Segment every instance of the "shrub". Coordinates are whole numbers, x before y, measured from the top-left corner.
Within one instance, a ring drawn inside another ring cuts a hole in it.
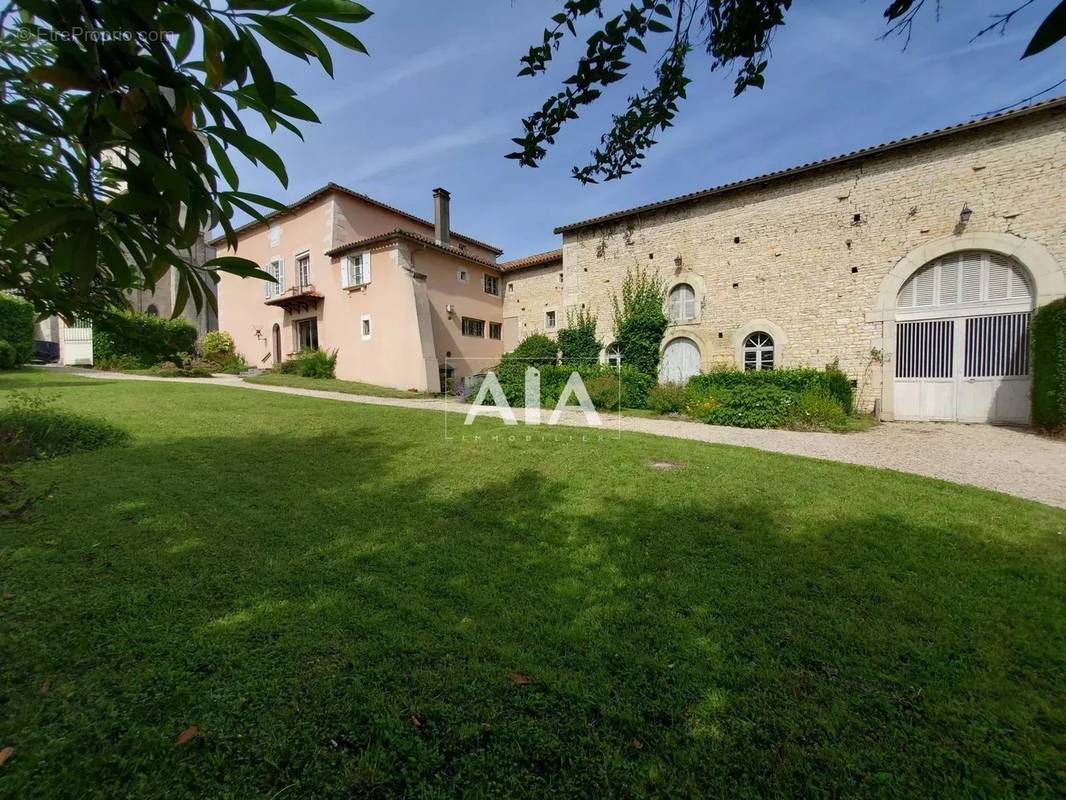
[[[852,389],[849,378],[834,365],[829,365],[824,371],[808,368],[745,371],[734,369],[719,369],[692,377],[687,384],[698,396],[712,390],[723,390],[730,391],[746,387],[773,386],[797,396],[808,390],[819,390],[837,400],[846,413],[851,413],[853,408]]]
[[[121,443],[129,439],[128,433],[107,423],[69,411],[51,408],[48,401],[40,395],[29,395],[14,391],[9,405],[0,412],[0,464],[35,458],[46,458],[93,450],[106,446]]]
[[[202,358],[185,356],[176,363],[172,361],[166,361],[152,368],[149,372],[158,377],[211,377],[215,369],[215,364]]]
[[[602,345],[596,336],[597,319],[583,308],[573,315],[568,314],[568,326],[558,332],[558,345],[561,363],[590,364],[595,364],[598,360]]]
[[[19,365],[18,355],[15,347],[5,340],[0,339],[0,369],[11,369]]]
[[[620,406],[621,399],[620,380],[618,374],[605,373],[592,376],[584,382],[586,389],[595,408],[600,410],[617,411]]]
[[[688,401],[688,393],[685,387],[675,384],[656,384],[648,393],[646,407],[661,414],[678,413],[684,410]]]
[[[663,309],[666,295],[665,285],[661,278],[639,268],[628,272],[623,282],[621,299],[616,295],[612,298],[614,314],[615,333],[623,363],[651,376],[657,376],[660,357],[660,347],[668,322]]]
[[[196,329],[185,319],[168,319],[152,315],[125,312],[104,315],[94,321],[93,343],[94,359],[107,360],[122,356],[135,358],[139,367],[147,368],[164,361],[180,361],[180,354],[193,352],[196,340]]]
[[[238,374],[251,368],[242,355],[236,353],[232,353],[223,360],[216,362],[216,371],[228,374]]]
[[[304,349],[299,353],[276,366],[273,371],[285,374],[289,374],[312,378],[335,378],[335,368],[337,357],[337,350],[327,353],[320,350]]]
[[[5,341],[15,350],[14,366],[26,363],[32,358],[34,337],[34,311],[32,305],[24,299],[0,292],[0,339]]]
[[[796,403],[796,395],[770,384],[759,386],[747,386],[729,391],[717,390],[705,395],[699,402],[714,401],[714,404],[702,419],[712,424],[751,428],[761,428],[778,427],[785,422]]]
[[[799,395],[795,404],[784,423],[786,427],[798,430],[838,430],[844,426],[847,419],[847,415],[840,403],[835,397],[820,389],[808,389]]]
[[[1066,297],[1048,304],[1037,310],[1032,321],[1031,334],[1033,356],[1032,405],[1032,421],[1036,427],[1052,431],[1066,430]]]
[[[120,371],[142,369],[140,362],[136,357],[130,355],[121,355],[102,358],[98,358],[94,351],[94,366],[98,369],[108,371]]]
[[[542,334],[533,334],[523,339],[512,353],[503,355],[504,360],[522,361],[522,367],[533,365],[553,365],[557,364],[558,342]]]
[[[232,336],[227,331],[210,331],[203,336],[200,343],[200,353],[205,360],[218,364],[225,363],[235,356],[235,344]]]
[[[585,365],[545,365],[538,367],[540,374],[540,404],[542,408],[550,408],[555,406],[572,373],[577,372],[583,380],[593,402],[600,408],[618,409],[619,405],[628,408],[643,408],[646,401],[647,394],[654,382],[650,377],[630,367],[623,366],[619,368],[598,364]],[[509,404],[514,407],[525,406],[525,377],[526,363],[506,362],[494,370]],[[593,382],[600,401],[593,396]]]

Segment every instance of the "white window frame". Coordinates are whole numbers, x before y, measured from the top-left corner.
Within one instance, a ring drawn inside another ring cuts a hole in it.
[[[605,348],[604,355],[604,363],[610,366],[617,367],[621,365],[622,361],[621,348],[619,342],[612,342]]]
[[[344,258],[342,265],[342,288],[353,289],[369,285],[372,279],[370,251],[360,253],[350,254]]]
[[[507,282],[507,286],[506,290],[508,294],[513,294],[514,290],[514,282]]]
[[[303,287],[312,285],[311,276],[311,261],[310,250],[299,253],[295,257],[295,271],[296,285]],[[305,281],[301,275],[301,261],[306,259],[307,265]]]
[[[372,339],[372,326],[371,315],[362,315],[360,319],[360,328],[361,338],[364,342]]]
[[[772,370],[776,368],[776,343],[773,336],[769,332],[758,330],[752,332],[745,336],[742,347],[743,361],[743,371],[751,371]],[[758,341],[755,337],[766,337],[762,342]],[[749,354],[754,355],[753,359],[749,363]]]
[[[499,277],[486,273],[483,276],[483,288],[486,293],[496,297],[500,296],[500,281]],[[491,289],[490,290],[490,285],[495,288]]]
[[[680,282],[671,287],[668,296],[668,317],[671,323],[683,323],[690,322],[696,319],[697,305],[697,299],[695,287],[687,282]],[[685,289],[692,294],[686,297],[681,295]]]
[[[544,329],[547,331],[553,331],[557,329],[559,320],[558,317],[558,310],[553,308],[544,310]],[[552,319],[552,325],[548,324],[549,313]]]
[[[284,291],[284,259],[280,257],[276,256],[270,258],[264,271],[276,278],[277,283],[272,283],[268,281],[264,281],[265,298],[269,299],[280,296]]]
[[[456,275],[457,273],[457,280],[462,283],[469,283],[469,274],[468,270],[464,269],[458,269]]]

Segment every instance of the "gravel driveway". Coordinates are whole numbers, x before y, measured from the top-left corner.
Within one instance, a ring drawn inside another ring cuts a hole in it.
[[[1009,427],[939,423],[885,423],[863,433],[839,434],[721,427],[678,420],[612,416],[607,423],[611,428],[700,441],[741,446],[860,465],[886,468],[994,490],[1066,509],[1066,443]],[[98,378],[198,383],[386,406],[465,412],[465,407],[454,401],[382,398],[248,383],[232,375],[201,379],[158,378],[88,370],[64,370]],[[569,425],[584,425],[584,417],[570,412],[560,421]]]

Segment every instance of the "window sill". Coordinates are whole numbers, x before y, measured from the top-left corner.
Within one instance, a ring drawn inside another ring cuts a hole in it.
[[[371,282],[366,282],[366,283],[344,287],[342,287],[345,292],[352,293],[358,291],[367,289],[371,284]]]

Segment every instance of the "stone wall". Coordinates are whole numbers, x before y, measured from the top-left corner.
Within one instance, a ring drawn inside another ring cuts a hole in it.
[[[868,409],[881,394],[882,366],[871,352],[886,350],[881,319],[871,312],[893,267],[912,252],[942,237],[958,237],[959,250],[980,242],[982,234],[1005,234],[1039,243],[1060,267],[1066,263],[1066,113],[1054,108],[823,169],[567,233],[563,242],[564,280],[559,288],[558,269],[526,270],[505,277],[516,289],[506,300],[505,315],[522,314],[523,333],[534,332],[539,309],[552,302],[562,309],[587,305],[598,315],[603,343],[611,341],[611,299],[629,269],[640,266],[656,271],[671,285],[686,281],[696,289],[696,320],[669,328],[665,342],[683,334],[700,346],[702,369],[738,363],[742,339],[749,331],[762,329],[775,334],[778,364],[822,366],[834,360],[859,384],[859,401]],[[966,225],[959,221],[964,205],[974,212]]]

